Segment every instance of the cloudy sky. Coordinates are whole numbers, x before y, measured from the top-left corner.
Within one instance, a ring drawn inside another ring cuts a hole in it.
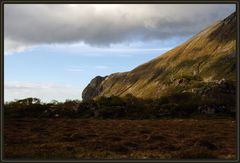
[[[98,75],[107,75],[114,72],[128,71],[140,64],[141,64],[162,54],[168,50],[185,41],[211,24],[224,18],[235,11],[235,5],[227,4],[175,4],[160,4],[156,5],[138,4],[125,4],[119,5],[99,4],[95,5],[75,4],[50,4],[46,5],[34,4],[4,4],[4,36],[5,82],[4,87],[5,101],[28,97],[36,97],[40,98],[44,101],[49,101],[53,99],[63,101],[66,99],[80,99],[82,90],[89,83],[91,79]]]

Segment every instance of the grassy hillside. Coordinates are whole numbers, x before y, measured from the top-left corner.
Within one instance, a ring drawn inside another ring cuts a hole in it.
[[[131,93],[134,96],[147,99],[148,98],[158,98],[164,95],[168,95],[174,92],[181,91],[179,92],[188,91],[191,89],[197,89],[207,85],[218,82],[222,79],[229,81],[236,81],[236,13],[230,14],[230,16],[223,20],[215,23],[206,29],[202,31],[184,43],[156,58],[148,62],[137,67],[129,72],[112,74],[106,77],[98,77],[92,80],[90,84],[85,89],[82,95],[83,99],[89,99],[104,96],[109,96],[113,95],[118,96],[124,96]]]

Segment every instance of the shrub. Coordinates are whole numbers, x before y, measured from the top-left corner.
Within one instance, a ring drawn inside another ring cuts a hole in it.
[[[98,112],[98,117],[105,119],[111,119],[115,118],[114,119],[123,117],[125,113],[124,107],[123,109],[121,106],[109,106],[111,107],[106,106],[104,107],[99,109]]]
[[[7,117],[55,117],[56,114],[60,117],[81,118],[89,118],[116,119],[120,118],[131,119],[153,119],[167,117],[165,118],[190,117],[194,115],[203,113],[198,108],[213,108],[215,113],[224,116],[229,116],[234,117],[236,112],[234,109],[236,105],[234,101],[235,96],[231,94],[222,94],[220,98],[224,100],[219,100],[220,95],[216,97],[206,96],[202,97],[196,93],[186,92],[185,93],[175,92],[168,96],[163,96],[158,99],[143,99],[137,98],[128,93],[125,97],[109,96],[111,97],[101,97],[95,100],[87,100],[81,102],[77,100],[67,100],[63,103],[58,102],[46,103],[48,104],[41,103],[39,99],[33,98],[29,98],[6,103],[4,109],[4,115]]]

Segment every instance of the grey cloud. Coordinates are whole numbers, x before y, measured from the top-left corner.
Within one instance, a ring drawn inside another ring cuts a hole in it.
[[[47,5],[42,5],[38,4],[34,5],[26,4],[6,4],[4,10],[4,32],[5,50],[20,50],[28,47],[42,44],[65,43],[83,42],[87,44],[98,46],[107,46],[111,44],[124,42],[125,41],[140,41],[153,40],[163,40],[175,37],[188,36],[198,32],[215,21],[222,19],[234,11],[235,7],[234,5],[220,4],[211,5],[207,4],[169,5],[164,4],[154,5],[147,5],[143,4],[133,5],[85,5],[81,4],[77,5],[55,5],[51,4]]]

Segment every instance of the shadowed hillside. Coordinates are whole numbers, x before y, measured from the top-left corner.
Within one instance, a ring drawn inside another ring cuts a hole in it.
[[[148,98],[157,98],[179,92],[204,92],[207,87],[211,87],[212,85],[228,81],[236,81],[236,12],[219,22],[216,22],[184,43],[156,58],[148,62],[137,67],[131,71],[122,73],[115,73],[105,77],[98,76],[92,80],[88,86],[84,90],[82,94],[83,101],[84,100],[90,99],[102,96],[124,96],[131,93],[134,96],[147,99]]]

